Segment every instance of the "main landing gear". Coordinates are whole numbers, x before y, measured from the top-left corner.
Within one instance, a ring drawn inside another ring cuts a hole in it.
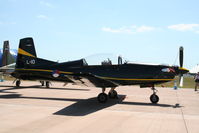
[[[50,82],[48,81],[46,81],[46,88],[50,88]]]
[[[20,87],[21,81],[20,80],[16,80],[16,87]]]
[[[43,86],[45,85],[45,81],[40,81],[42,87]]]
[[[150,97],[150,101],[155,104],[158,103],[159,99],[160,98],[156,95],[157,91],[154,86],[151,88],[153,91],[153,93]]]
[[[46,88],[50,88],[50,81],[40,81],[40,82],[42,86],[46,86]]]
[[[45,81],[47,82],[43,81],[40,81],[40,82],[43,87],[45,84],[46,88],[50,88],[50,81]],[[16,87],[20,87],[21,83],[21,80],[20,79],[16,79],[13,83],[15,82]]]
[[[46,88],[50,88],[50,81],[41,81],[40,80],[41,86],[46,86]]]
[[[111,88],[111,89],[108,94],[108,96],[105,92],[106,88],[102,88],[102,93],[99,94],[97,98],[100,103],[106,103],[108,99],[108,97],[112,99],[117,99],[118,97],[117,93],[114,89],[116,88],[115,87]]]

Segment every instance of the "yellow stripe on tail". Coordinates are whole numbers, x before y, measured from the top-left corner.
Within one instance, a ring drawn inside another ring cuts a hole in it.
[[[18,50],[18,54],[20,54],[33,57],[36,58],[35,56],[27,52],[20,48]]]

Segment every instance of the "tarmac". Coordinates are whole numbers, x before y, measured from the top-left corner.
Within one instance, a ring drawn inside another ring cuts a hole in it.
[[[157,87],[160,100],[158,104],[152,104],[149,99],[149,98],[153,91],[149,88],[139,88],[139,86],[127,86],[119,87],[116,89],[119,95],[119,99],[109,99],[106,104],[98,103],[96,96],[101,92],[101,88],[93,88],[70,85],[63,86],[63,83],[53,82],[51,88],[41,87],[39,82],[26,81],[22,81],[22,88],[16,88],[12,81],[0,82],[0,133],[77,133],[199,133],[199,93],[194,91],[193,89],[183,89],[173,90],[173,88],[161,88]]]

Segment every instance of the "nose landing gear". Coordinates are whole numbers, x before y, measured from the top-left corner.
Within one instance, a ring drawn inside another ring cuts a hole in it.
[[[159,102],[159,97],[156,95],[157,91],[155,88],[155,87],[150,88],[153,90],[153,93],[150,97],[150,101],[155,104]]]

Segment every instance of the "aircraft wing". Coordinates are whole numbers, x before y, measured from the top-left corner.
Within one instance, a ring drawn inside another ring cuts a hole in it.
[[[13,63],[2,67],[0,67],[0,71],[3,70],[14,70],[15,68],[16,63]]]
[[[90,86],[93,87],[117,87],[118,85],[118,84],[109,80],[103,79],[95,75],[90,74],[86,73],[86,74],[79,73],[77,74],[76,74],[68,76],[66,77],[68,78],[74,82],[74,84],[79,85],[89,86],[90,88]]]

